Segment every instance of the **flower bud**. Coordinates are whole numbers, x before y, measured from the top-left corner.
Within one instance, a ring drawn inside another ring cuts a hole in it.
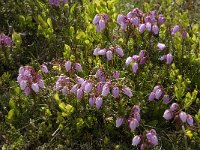
[[[132,132],[133,131],[139,126],[139,121],[138,123],[137,119],[134,118],[130,121],[129,126]]]
[[[88,82],[87,84],[86,82],[85,89],[84,87],[86,94],[87,92],[87,94],[91,92],[92,88],[92,83]]]
[[[170,107],[170,111],[177,111],[179,109],[179,105],[177,103],[173,103]]]
[[[133,63],[132,68],[133,73],[137,73],[138,67],[138,63]]]
[[[66,71],[68,72],[71,68],[72,62],[71,61],[67,61],[65,64]]]
[[[27,81],[26,80],[22,80],[20,83],[20,86],[21,90],[25,90],[25,89],[27,86]]]
[[[106,52],[107,61],[108,60],[112,60],[112,50],[111,52],[110,50]]]
[[[132,57],[128,57],[126,60],[126,65],[129,65],[132,61],[133,60]]]
[[[125,56],[124,55],[124,53],[121,47],[117,47],[115,50],[116,53],[121,57]]]
[[[137,146],[139,144],[141,140],[140,136],[136,135],[132,140],[132,144],[133,146]]]
[[[120,91],[118,87],[113,87],[112,92],[112,94],[114,98],[118,98],[119,97],[119,93]]]
[[[166,47],[166,45],[162,43],[158,43],[157,47],[161,50],[159,51],[163,51]]]
[[[41,68],[42,72],[47,73],[48,73],[48,69],[46,65],[42,64],[44,65],[41,65]]]
[[[80,63],[75,63],[75,70],[79,72],[82,72],[82,67]]]
[[[126,95],[130,98],[133,96],[131,89],[128,87],[126,87],[122,89],[123,93]]]
[[[90,106],[94,106],[96,99],[96,97],[95,96],[91,96],[89,99],[89,102]]]
[[[167,64],[171,64],[173,60],[173,57],[171,53],[170,53],[166,55],[166,62]]]
[[[192,126],[193,126],[193,117],[192,116],[188,114],[187,116],[187,120],[186,120],[189,125]]]
[[[187,119],[187,114],[185,112],[181,111],[179,114],[179,117],[183,123],[185,123]]]
[[[97,110],[98,109],[100,109],[100,107],[101,107],[103,103],[103,99],[101,97],[97,97],[95,102]]]
[[[153,101],[155,98],[155,93],[153,92],[151,92],[148,98],[150,100],[148,101]]]
[[[37,93],[39,92],[39,87],[37,83],[33,83],[31,86],[32,90]]]
[[[163,117],[167,120],[169,120],[173,118],[173,116],[172,112],[168,109],[166,110],[165,111],[163,115]]]
[[[78,89],[77,92],[77,99],[80,99],[78,100],[82,99],[83,95],[83,90],[82,89]]]
[[[146,28],[145,24],[140,24],[139,27],[139,32],[142,33],[144,32]]]
[[[116,121],[116,126],[117,128],[121,126],[123,122],[123,118],[119,117],[118,117]]]
[[[157,25],[153,25],[152,28],[152,30],[154,34],[158,34],[159,33],[159,29]]]
[[[97,14],[97,16],[96,14],[93,20],[93,24],[95,25],[98,24],[101,17],[99,17],[101,16]]]
[[[38,84],[40,88],[44,88],[44,81],[43,80],[39,80]]]

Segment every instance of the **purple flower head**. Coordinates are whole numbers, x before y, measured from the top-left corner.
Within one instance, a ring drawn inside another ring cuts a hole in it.
[[[100,48],[98,47],[94,49],[93,54],[94,55],[96,56],[100,54],[97,53],[100,51]]]
[[[185,112],[181,111],[179,114],[179,117],[182,122],[185,123],[187,119],[187,114]]]
[[[67,94],[67,86],[64,86],[61,91],[62,91],[62,94],[65,95]]]
[[[174,111],[173,112],[178,110],[179,109],[179,105],[177,103],[173,103],[170,107],[170,111]]]
[[[150,100],[148,101],[153,101],[155,98],[155,93],[153,92],[151,92],[148,98]]]
[[[78,84],[82,84],[85,80],[83,78],[79,77],[76,78],[76,83]]]
[[[39,92],[39,88],[38,83],[33,83],[31,86],[32,90],[37,93]]]
[[[160,58],[159,59],[159,60],[164,61],[165,61],[167,57],[168,56],[164,55]]]
[[[72,62],[71,61],[67,61],[66,63],[65,61],[65,66],[67,73],[71,68]]]
[[[80,63],[75,63],[75,70],[79,72],[82,72],[82,67]]]
[[[96,97],[95,96],[91,96],[89,99],[89,102],[90,106],[94,106],[96,99]]]
[[[137,73],[138,67],[138,63],[133,63],[132,68],[133,73]]]
[[[164,94],[163,99],[164,104],[168,104],[170,101],[169,95],[165,95]]]
[[[155,93],[155,97],[158,101],[160,99],[163,93],[162,89],[157,89]]]
[[[135,18],[131,18],[131,20],[130,20],[132,24],[136,26],[137,28],[139,25],[139,18],[137,17],[133,17]]]
[[[126,87],[122,89],[123,93],[126,95],[130,98],[133,96],[131,89],[128,87]]]
[[[171,31],[171,35],[173,35],[179,31],[180,29],[181,28],[177,25],[173,27]]]
[[[164,113],[163,116],[166,120],[171,120],[173,117],[173,113],[169,110],[171,109],[167,109],[167,111],[166,109]]]
[[[92,88],[92,83],[91,82],[87,82],[84,89],[85,89],[85,91],[87,94],[91,92]]]
[[[140,113],[139,112],[135,112],[133,115],[135,119],[139,122],[141,119]]]
[[[93,24],[95,25],[98,24],[101,18],[101,16],[97,14],[97,16],[96,14],[93,20]]]
[[[116,120],[116,127],[119,128],[122,124],[124,119],[122,117],[118,117]]]
[[[140,107],[138,105],[134,105],[132,109],[132,113],[140,113]]]
[[[115,71],[113,72],[113,76],[115,79],[119,79],[120,75],[121,74],[117,71]]]
[[[38,83],[38,84],[40,88],[44,88],[45,86],[44,85],[44,81],[43,80],[39,80]]]
[[[129,20],[126,16],[120,14],[119,16],[118,14],[117,22],[121,27],[121,29],[124,29],[128,26]]]
[[[153,91],[155,94],[157,90],[161,88],[160,85],[158,85],[154,87]]]
[[[121,57],[125,56],[124,55],[124,53],[121,47],[116,47],[115,52]]]
[[[101,95],[103,96],[107,96],[110,92],[110,85],[106,84],[103,86],[102,93]]]
[[[145,64],[147,60],[147,57],[142,57],[140,60],[140,65]]]
[[[46,65],[42,64],[44,65],[41,65],[41,68],[42,72],[47,73],[48,73],[48,69]]]
[[[187,37],[187,33],[184,29],[184,31],[182,31],[182,39],[186,39]]]
[[[161,25],[165,23],[166,19],[163,15],[159,15],[158,18],[158,24]]]
[[[106,49],[104,49],[106,48],[102,49],[98,51],[98,55],[105,55],[106,53]]]
[[[124,15],[120,14],[119,16],[118,14],[117,21],[117,22],[119,25],[124,21],[125,17]]]
[[[103,71],[100,69],[98,69],[95,75],[95,78],[99,78],[103,75]]]
[[[49,3],[50,5],[59,6],[60,2],[60,0],[49,0]]]
[[[129,19],[131,19],[133,17],[133,13],[132,12],[128,12],[127,17]]]
[[[101,82],[97,83],[97,84],[95,88],[97,93],[102,93],[103,88],[103,84],[104,83]]]
[[[193,117],[192,116],[188,114],[187,117],[186,122],[187,120],[187,123],[191,126],[193,126]]]
[[[133,131],[139,126],[139,123],[137,119],[133,118],[133,120],[132,118],[129,124],[129,126],[132,132]]]
[[[80,99],[78,100],[82,99],[83,95],[83,90],[82,89],[78,89],[77,92],[77,99]]]
[[[152,28],[153,33],[157,35],[159,33],[159,29],[157,25],[153,25]]]
[[[99,25],[100,31],[104,29],[105,27],[105,20],[101,19],[100,18]]]
[[[132,61],[133,60],[132,57],[128,57],[126,60],[126,65],[129,65]]]
[[[26,80],[22,80],[20,83],[20,86],[21,90],[25,90],[25,89],[27,86],[27,81]]]
[[[75,94],[77,92],[78,88],[78,86],[80,85],[76,84],[71,88],[70,92]]]
[[[107,61],[108,60],[112,60],[112,50],[111,52],[110,50],[106,52]]]
[[[95,102],[97,110],[98,109],[100,109],[100,107],[101,107],[103,103],[103,99],[101,97],[97,97]]]
[[[145,24],[140,24],[139,27],[139,32],[142,33],[144,32],[146,28]]]
[[[156,134],[150,131],[148,132],[147,132],[146,136],[147,138],[149,143],[153,145],[151,146],[155,146],[158,145],[158,141],[157,136]]]
[[[136,135],[132,140],[132,144],[133,146],[137,146],[139,144],[141,140],[140,136]]]
[[[132,58],[135,62],[139,62],[138,61],[140,57],[139,55],[133,55]]]
[[[26,87],[24,91],[25,95],[28,96],[30,95],[31,91],[32,90],[28,87]]]
[[[166,55],[166,62],[167,64],[171,64],[173,60],[173,57],[171,53],[170,53]]]
[[[144,57],[146,57],[144,56],[148,53],[147,52],[146,50],[141,50],[139,53],[139,57],[142,57],[140,58]]]
[[[146,25],[146,29],[149,31],[151,31],[151,27],[152,29],[151,25],[152,26],[150,22],[147,22]]]
[[[119,93],[120,91],[119,87],[113,87],[112,92],[112,94],[114,98],[118,98],[119,97]]]
[[[163,51],[166,47],[166,45],[162,43],[158,43],[157,47],[158,47],[160,51]]]

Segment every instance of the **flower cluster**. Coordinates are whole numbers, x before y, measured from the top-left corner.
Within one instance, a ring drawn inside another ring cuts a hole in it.
[[[96,31],[99,32],[105,28],[106,21],[108,20],[108,15],[106,14],[101,14],[103,15],[98,14],[96,15],[95,16],[93,20],[93,23],[96,27]]]
[[[173,103],[170,107],[170,109],[165,110],[164,115],[163,113],[163,117],[167,120],[172,120],[174,117],[174,119],[176,122],[180,122],[181,121],[183,123],[187,122],[189,124],[187,125],[193,126],[193,119],[191,115],[186,113],[182,111],[180,111],[180,108],[178,104],[177,103]]]
[[[117,46],[113,47],[111,47],[107,49],[105,48],[102,49],[98,47],[94,49],[93,55],[98,56],[98,55],[102,56],[106,56],[107,60],[110,60],[108,61],[112,60],[113,56],[113,54],[115,54],[119,56],[119,57],[123,57],[124,55],[124,53],[121,47]]]
[[[49,3],[50,5],[59,6],[61,2],[60,0],[49,0]],[[62,0],[62,1],[64,4],[68,2],[68,0]]]
[[[12,39],[4,34],[1,34],[0,37],[0,45],[5,46],[11,46],[12,42]]]
[[[139,54],[140,55],[134,55],[131,57],[129,57],[127,58],[125,64],[126,62],[126,65],[132,64],[132,69],[133,73],[137,73],[138,69],[139,69],[139,65],[145,64],[147,60],[147,51],[145,50],[141,50]]]
[[[61,74],[56,82],[56,84],[54,88],[56,91],[61,91],[63,95],[66,95],[70,88],[70,78],[62,74],[62,76]]]
[[[126,15],[118,15],[117,22],[121,27],[123,29],[124,29],[128,26],[132,26],[132,25],[137,28],[140,33],[142,33],[146,30],[150,32],[154,32],[152,33],[157,34],[159,33],[159,26],[163,24],[165,21],[166,20],[164,16],[162,15],[158,15],[157,16],[156,11],[151,11],[147,14],[143,13],[140,9],[136,8],[135,8],[125,16]]]
[[[148,98],[150,102],[151,101],[154,101],[155,99],[158,100],[162,98],[164,93],[164,92],[163,88],[159,85],[158,85],[156,86],[155,86],[153,90],[150,94]]]
[[[17,80],[20,86],[21,90],[23,90],[26,96],[27,96],[32,92],[30,91],[35,91],[33,92],[38,93],[40,88],[44,88],[44,81],[42,80],[42,76],[35,71],[31,66],[23,66],[19,68],[19,74],[17,78]]]
[[[66,61],[65,63],[65,67],[67,72],[72,71],[72,72],[77,71],[78,72],[82,72],[82,67],[80,63],[73,63],[70,61]]]
[[[139,125],[140,119],[141,121],[140,111],[140,107],[137,105],[136,105],[132,108],[131,113],[128,119],[128,123],[131,130],[132,131],[134,131]]]
[[[176,25],[170,30],[171,34],[171,35],[175,35],[177,32],[181,32],[183,40],[184,39],[187,37],[187,32],[178,25]]]
[[[148,131],[144,131],[147,133],[143,135],[137,135],[133,137],[132,141],[132,145],[135,146],[139,145],[140,143],[140,150],[144,150],[145,148],[152,147],[156,147],[154,146],[158,145],[158,140],[156,131],[153,129],[152,129]],[[143,143],[140,142],[142,141]]]

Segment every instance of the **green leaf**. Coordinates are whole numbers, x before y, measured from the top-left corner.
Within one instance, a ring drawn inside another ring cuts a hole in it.
[[[15,111],[16,110],[12,109],[8,112],[8,117],[7,115],[8,120],[12,120],[14,116]]]

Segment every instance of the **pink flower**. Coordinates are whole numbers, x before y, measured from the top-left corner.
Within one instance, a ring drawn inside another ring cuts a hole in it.
[[[98,47],[94,49],[93,55],[97,56],[99,51],[100,51],[100,48]]]
[[[87,94],[91,92],[92,88],[92,84],[93,83],[89,82],[87,84],[86,82],[85,89],[84,87],[86,94],[87,92]]]
[[[78,100],[82,99],[83,95],[83,90],[82,89],[78,89],[77,92],[77,99],[80,99]]]
[[[148,98],[150,100],[148,101],[153,101],[155,98],[155,93],[153,92],[151,92]]]
[[[177,111],[179,109],[179,105],[177,103],[173,103],[170,107],[170,111]]]
[[[39,82],[38,83],[40,88],[44,88],[44,81],[43,80],[39,80]]]
[[[95,25],[99,23],[101,16],[97,14],[97,16],[96,14],[93,20],[93,24]]]
[[[24,91],[25,95],[28,96],[30,95],[31,89],[28,87],[26,87]]]
[[[151,31],[151,24],[152,23],[148,22],[146,24],[146,29],[149,31]]]
[[[166,62],[167,64],[171,64],[173,60],[173,57],[171,53],[170,53],[166,55]]]
[[[106,83],[103,87],[101,96],[102,95],[103,96],[107,96],[110,92],[110,86],[107,84]]]
[[[132,57],[128,57],[126,60],[126,65],[129,65],[132,61],[133,60]]]

